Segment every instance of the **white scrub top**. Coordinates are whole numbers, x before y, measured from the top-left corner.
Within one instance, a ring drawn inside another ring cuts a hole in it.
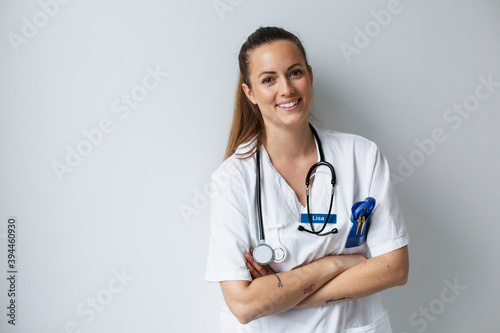
[[[281,242],[288,252],[287,258],[282,263],[271,263],[270,267],[276,272],[288,271],[328,255],[360,253],[373,257],[387,253],[407,245],[409,238],[394,190],[391,184],[388,164],[385,158],[374,143],[360,136],[331,131],[318,131],[326,161],[332,164],[335,169],[337,180],[332,210],[336,217],[336,224],[327,224],[326,231],[337,227],[338,233],[325,236],[319,236],[296,230],[300,224],[310,230],[309,223],[300,223],[300,215],[308,212],[298,199],[294,191],[272,165],[264,146],[260,147],[261,159],[261,183],[262,213],[266,242],[274,248]],[[213,196],[211,202],[211,231],[205,280],[211,282],[231,280],[253,280],[246,266],[243,254],[259,244],[256,210],[256,174],[255,155],[244,160],[233,154],[212,174]],[[360,299],[313,308],[289,310],[279,314],[260,318],[245,325],[240,324],[225,304],[221,310],[221,332],[300,332],[391,333],[389,318],[377,293]],[[376,204],[365,241],[359,246],[346,248],[351,229],[357,225],[351,221],[352,205],[368,197],[375,198]],[[327,214],[330,200],[331,176],[328,167],[319,167],[310,191],[311,213]],[[315,223],[315,230],[319,230],[323,224]],[[238,148],[237,153],[245,153],[245,149]],[[277,233],[273,227],[277,225],[281,225]]]

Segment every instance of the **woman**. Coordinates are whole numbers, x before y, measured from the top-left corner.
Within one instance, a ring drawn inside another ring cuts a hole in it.
[[[296,36],[280,28],[268,27],[256,30],[242,46],[239,56],[240,73],[232,126],[225,160],[213,175],[214,196],[211,203],[211,236],[206,274],[206,281],[219,282],[227,305],[221,313],[221,331],[227,332],[391,332],[388,316],[377,293],[385,289],[406,284],[409,267],[407,245],[409,240],[396,198],[390,183],[387,161],[373,143],[359,136],[329,131],[316,131],[309,123],[309,111],[312,100],[313,73],[302,44]],[[252,250],[261,243],[270,244],[272,261],[252,256]],[[314,175],[308,175],[311,168],[319,160],[329,161],[335,170],[324,163],[313,168]],[[309,203],[305,183],[305,178],[311,179]],[[262,219],[264,240],[260,241],[259,214]],[[333,198],[331,189],[334,172],[336,176]]]

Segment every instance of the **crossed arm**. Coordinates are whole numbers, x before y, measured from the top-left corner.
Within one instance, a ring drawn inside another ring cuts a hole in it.
[[[331,256],[326,256],[307,265],[285,272],[276,273],[267,266],[262,266],[254,262],[250,253],[246,253],[247,266],[253,278],[252,282],[239,280],[225,281],[220,283],[225,300],[229,308],[240,322],[244,324],[261,317],[283,312],[293,308],[300,308],[315,307],[364,297],[398,285],[404,285],[407,280],[409,266],[408,249],[404,247],[380,256],[368,259],[359,254]]]

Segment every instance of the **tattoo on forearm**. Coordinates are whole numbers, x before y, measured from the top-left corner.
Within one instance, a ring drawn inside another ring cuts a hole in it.
[[[325,304],[328,304],[329,303],[343,300],[352,299],[351,297],[341,297],[343,298],[334,299],[326,300]]]
[[[314,291],[315,287],[315,284],[311,284],[310,286],[304,289],[304,294],[308,294]]]
[[[280,279],[277,274],[274,274],[278,280],[278,288],[283,288],[283,285]]]

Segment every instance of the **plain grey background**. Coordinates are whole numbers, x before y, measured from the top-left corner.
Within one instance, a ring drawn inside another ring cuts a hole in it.
[[[498,332],[497,312],[500,302],[496,237],[500,229],[496,216],[499,180],[498,132],[500,97],[500,1],[407,0],[393,1],[242,1],[238,0],[202,1],[39,1],[2,1],[0,5],[0,291],[0,331],[6,332],[218,332],[218,311],[223,301],[217,284],[203,282],[209,229],[209,175],[222,161],[230,123],[237,73],[237,54],[246,37],[261,25],[277,25],[296,33],[304,42],[314,73],[314,113],[326,128],[363,135],[377,143],[389,161],[410,236],[411,271],[408,284],[382,293],[395,333],[432,332]],[[7,224],[10,216],[17,217],[16,278],[16,326],[8,325]]]

